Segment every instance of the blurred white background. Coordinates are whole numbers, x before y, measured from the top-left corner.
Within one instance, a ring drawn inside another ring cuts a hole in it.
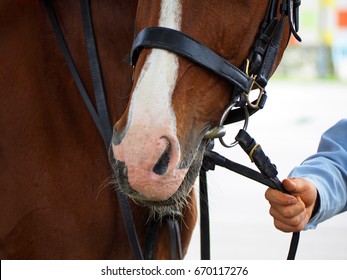
[[[248,132],[260,144],[273,163],[277,165],[280,179],[285,178],[294,166],[299,165],[308,156],[315,153],[322,133],[342,118],[347,118],[347,0],[306,0],[301,2],[300,13],[300,27],[299,34],[303,40],[302,44],[291,40],[280,65],[267,87],[268,100],[264,109],[251,117]],[[282,260],[286,259],[292,234],[280,232],[274,228],[272,217],[268,214],[269,206],[264,197],[266,187],[241,176],[218,167],[216,171],[208,172],[211,230],[211,258],[216,260],[223,259],[249,259]],[[347,213],[343,213],[321,224],[314,230],[302,232],[297,253],[297,259],[347,259]],[[227,150],[216,143],[216,151],[234,161],[256,168],[239,146]],[[200,259],[200,252],[199,225],[198,224],[186,259]],[[237,124],[228,128],[227,139],[233,139],[243,124]]]
[[[346,107],[347,101],[347,83],[342,81],[280,81],[275,79],[270,82],[267,89],[268,93],[268,100],[264,109],[258,112],[250,118],[248,132],[262,147],[265,152],[278,169],[280,179],[284,179],[293,167],[300,164],[305,158],[315,152],[322,133],[340,119],[347,117]],[[250,259],[281,260],[286,259],[292,234],[280,232],[274,228],[272,217],[268,214],[269,206],[264,197],[265,186],[221,168],[208,172],[211,230],[211,258],[216,260],[221,259]],[[319,225],[316,230],[302,231],[296,259],[347,259],[347,213],[343,213]],[[227,149],[216,143],[215,150],[233,161],[239,162],[256,169],[239,146]],[[198,224],[186,259],[200,259],[200,243]],[[229,127],[227,137],[231,140],[235,135],[242,124],[238,123]]]

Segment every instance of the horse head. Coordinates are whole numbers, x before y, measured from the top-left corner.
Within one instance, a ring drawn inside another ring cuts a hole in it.
[[[134,80],[128,105],[123,115],[115,125],[110,153],[117,183],[123,192],[133,199],[149,206],[162,213],[173,210],[178,210],[183,206],[201,167],[203,155],[207,141],[203,136],[213,127],[218,126],[223,113],[231,102],[234,85],[215,73],[182,56],[161,48],[144,48],[139,55],[134,70]],[[155,1],[139,1],[136,19],[136,30],[140,31],[148,27],[164,27],[180,31],[200,42],[233,65],[241,67],[249,54],[258,34],[261,25],[268,11],[268,6],[276,4],[276,11],[278,15],[283,1],[229,0],[212,0],[195,1],[187,0],[160,0]],[[287,45],[290,32],[289,21],[286,21],[284,31],[277,55],[271,69],[271,73],[275,70]]]

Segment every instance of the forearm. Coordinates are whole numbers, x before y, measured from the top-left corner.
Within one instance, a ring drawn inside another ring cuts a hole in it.
[[[305,229],[314,228],[320,223],[341,212],[346,211],[347,207],[346,203],[347,199],[347,120],[343,120],[338,123],[322,135],[322,136],[317,153],[309,158],[291,172],[290,177],[299,177],[304,178],[312,182],[316,187],[318,191],[320,199],[320,204],[315,215],[313,215]]]
[[[317,163],[313,160],[305,163],[299,167],[294,169],[290,175],[292,177],[304,178],[312,182],[316,186],[318,193],[319,204],[310,219],[305,229],[315,228],[318,224],[328,219],[341,212],[346,211],[346,201],[347,197],[346,184],[346,177],[337,169],[330,164],[326,165],[321,163]]]

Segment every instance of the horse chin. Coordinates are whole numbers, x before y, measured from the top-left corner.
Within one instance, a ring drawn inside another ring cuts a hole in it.
[[[114,178],[116,182],[116,185],[120,190],[137,204],[145,206],[149,208],[151,216],[159,219],[168,215],[181,215],[183,209],[188,203],[188,196],[193,187],[201,166],[204,150],[203,145],[201,145],[191,160],[185,159],[181,165],[186,167],[189,166],[188,170],[178,190],[168,199],[161,201],[156,201],[150,200],[132,188],[128,181],[126,167],[123,162],[117,160],[112,156],[111,164],[114,171]]]

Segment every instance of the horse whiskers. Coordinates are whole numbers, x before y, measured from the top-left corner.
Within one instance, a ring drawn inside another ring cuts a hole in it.
[[[98,189],[98,191],[96,195],[96,199],[98,199],[100,195],[103,190],[108,188],[111,189],[113,187],[114,183],[114,179],[112,175],[110,176],[105,179],[104,180],[101,184]]]

